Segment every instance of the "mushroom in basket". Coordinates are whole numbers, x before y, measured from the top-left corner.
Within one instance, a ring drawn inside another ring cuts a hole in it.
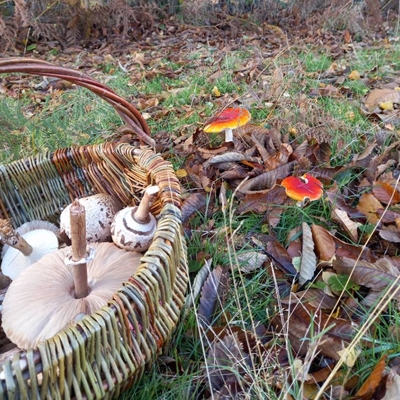
[[[148,249],[153,239],[157,225],[155,217],[150,212],[150,208],[152,203],[159,192],[159,186],[149,186],[145,191],[142,199],[138,206],[125,208],[119,211],[115,216],[111,226],[112,239],[117,246],[124,249],[132,251],[138,251],[142,252]]]
[[[86,231],[85,208],[76,200],[70,207],[71,247],[67,247],[47,255],[20,274],[17,279],[12,282],[8,290],[3,303],[3,329],[10,340],[22,349],[36,347],[40,341],[50,338],[85,314],[91,314],[107,304],[124,282],[128,281],[130,276],[134,273],[140,264],[141,253],[123,250],[111,243],[91,243],[88,249],[86,241]]]
[[[101,193],[90,196],[81,198],[79,201],[85,208],[86,212],[86,240],[89,242],[101,242],[110,241],[111,238],[110,227],[115,214],[122,208],[122,205],[118,199],[106,193]],[[71,205],[70,203],[63,211],[60,216],[60,231],[66,234],[71,239],[70,209]]]
[[[46,254],[56,251],[59,247],[59,243],[57,235],[58,231],[57,226],[49,222],[43,221],[32,221],[24,224],[14,230],[9,219],[0,219],[0,239],[4,244],[2,251],[2,258],[1,269],[3,274],[9,277],[13,280],[25,269],[39,260]]]

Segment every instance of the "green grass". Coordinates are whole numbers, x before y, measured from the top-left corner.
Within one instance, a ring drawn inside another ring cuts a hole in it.
[[[318,133],[326,135],[332,145],[331,167],[346,165],[364,149],[379,128],[359,111],[359,106],[369,87],[366,80],[354,81],[346,79],[340,87],[350,94],[339,97],[307,97],[308,93],[323,83],[322,74],[331,66],[333,59],[328,50],[320,51],[316,48],[297,48],[274,60],[264,59],[264,66],[274,65],[282,69],[284,78],[283,87],[289,96],[281,95],[274,98],[263,98],[266,90],[258,81],[247,83],[245,79],[238,79],[234,69],[251,62],[253,52],[233,51],[221,58],[220,64],[216,66],[217,55],[212,48],[205,59],[195,51],[186,55],[187,64],[163,59],[163,63],[175,71],[183,70],[174,78],[168,78],[160,74],[150,79],[143,79],[133,85],[129,84],[130,77],[113,64],[102,65],[99,79],[104,79],[104,74],[113,76],[107,83],[118,93],[134,102],[142,95],[153,96],[159,99],[158,108],[171,111],[155,121],[151,110],[148,122],[154,135],[164,131],[178,136],[194,132],[210,116],[236,98],[247,94],[249,90],[256,91],[262,100],[251,103],[252,123],[276,127],[285,135],[291,127],[322,127]],[[59,95],[52,93],[41,95],[39,104],[29,94],[18,99],[4,98],[0,103],[0,121],[3,131],[0,137],[0,161],[5,163],[45,150],[53,150],[60,147],[96,143],[110,138],[122,124],[121,119],[109,105],[83,89],[70,89]],[[176,331],[164,354],[172,363],[163,364],[161,359],[132,390],[121,396],[120,400],[137,399],[200,399],[207,381],[204,371],[208,363],[202,349],[208,345],[199,338],[195,309],[189,309],[179,323]],[[235,265],[235,256],[245,249],[253,248],[249,237],[263,233],[263,215],[240,215],[236,211],[237,199],[229,192],[229,207],[224,214],[217,201],[207,215],[199,211],[191,220],[192,234],[188,241],[188,257],[192,281],[204,263],[203,254],[212,259],[212,265]],[[248,276],[239,271],[235,272],[223,311],[216,319],[216,323],[227,323],[249,329],[259,322],[267,324],[268,318],[276,312],[275,285],[266,268],[261,268]],[[393,49],[368,50],[359,48],[355,53],[344,54],[334,62],[346,64],[349,71],[357,70],[368,78],[384,77],[389,72],[398,70],[400,46]],[[278,225],[268,231],[286,246],[289,233],[300,226],[302,222],[321,224],[331,220],[331,206],[321,199],[301,209],[295,205],[285,207]],[[246,367],[253,386],[249,398],[284,398],[282,394],[274,392],[264,378],[270,370],[281,366],[272,363],[257,377],[258,372]],[[378,316],[382,325],[375,334],[381,344],[394,346],[392,356],[400,354],[400,347],[390,335],[389,327],[400,325],[400,315],[392,306],[386,315]],[[365,379],[380,356],[364,348],[362,354],[352,372]],[[343,189],[357,180],[361,171],[347,170],[336,177],[336,183]],[[261,78],[267,88],[273,85],[273,68],[266,68]],[[302,385],[297,381],[285,389],[296,398],[301,398]],[[184,167],[184,158],[171,152],[170,159],[175,169]],[[215,85],[225,97],[223,101],[212,96],[212,89]],[[293,143],[302,143],[306,133],[292,136]],[[218,67],[222,74],[215,80],[208,79]],[[273,109],[265,107],[266,102],[274,102]],[[330,229],[338,229],[334,222],[330,222]],[[193,68],[198,62],[202,68]],[[227,314],[230,320],[222,322]],[[311,340],[319,340],[318,334]]]

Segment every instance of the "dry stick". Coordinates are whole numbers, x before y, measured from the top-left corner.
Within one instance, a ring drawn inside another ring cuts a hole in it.
[[[78,200],[75,200],[72,204],[70,208],[71,243],[72,251],[72,261],[77,262],[86,258],[87,254],[86,233],[86,218],[85,207],[80,204]],[[72,264],[75,289],[75,298],[79,299],[86,297],[89,293],[87,270],[87,263]]]

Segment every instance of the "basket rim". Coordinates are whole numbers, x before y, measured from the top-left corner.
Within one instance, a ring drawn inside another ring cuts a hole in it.
[[[49,76],[65,80],[88,89],[113,106],[114,109],[137,136],[142,144],[146,144],[155,149],[156,144],[154,139],[150,137],[150,130],[147,123],[144,119],[139,111],[130,103],[106,85],[100,82],[81,71],[72,68],[55,65],[49,62],[43,60],[24,57],[9,58],[0,59],[0,74],[21,73],[44,76]]]

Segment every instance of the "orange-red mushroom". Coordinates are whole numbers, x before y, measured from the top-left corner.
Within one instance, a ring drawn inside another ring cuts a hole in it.
[[[233,142],[233,134],[232,130],[244,125],[251,119],[251,114],[247,109],[239,107],[225,109],[222,113],[213,118],[208,122],[204,128],[204,132],[209,133],[217,133],[225,131],[225,142]]]
[[[298,205],[301,206],[311,201],[314,201],[320,199],[323,193],[323,186],[321,182],[316,178],[308,174],[304,174],[303,176],[299,177],[292,176],[284,178],[281,184],[285,189],[287,196],[294,200],[296,200]]]

